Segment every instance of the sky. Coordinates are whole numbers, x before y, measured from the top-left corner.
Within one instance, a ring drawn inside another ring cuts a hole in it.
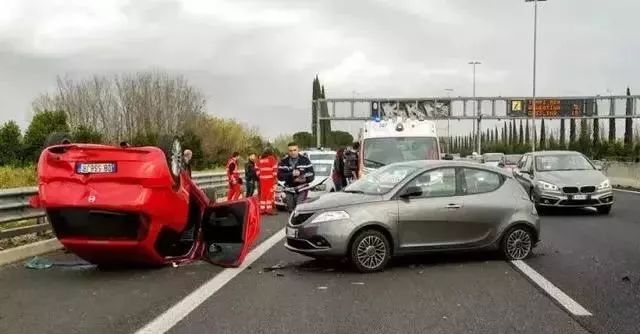
[[[348,97],[419,97],[446,96],[445,88],[453,89],[452,96],[469,96],[473,93],[470,60],[480,61],[476,75],[476,95],[481,96],[524,96],[532,94],[533,4],[518,0],[231,0],[3,0],[0,16],[0,122],[15,120],[24,129],[32,117],[31,103],[39,94],[54,90],[57,75],[80,79],[96,74],[110,74],[159,69],[183,75],[206,95],[209,113],[235,119],[257,128],[267,137],[310,129],[312,80],[318,74],[329,98]],[[635,0],[550,0],[539,3],[538,33],[537,94],[546,96],[614,94],[623,94],[627,86],[640,90],[640,41],[637,37],[640,2]],[[341,123],[333,126],[356,133],[358,125]],[[458,132],[470,128],[470,123],[454,127]]]

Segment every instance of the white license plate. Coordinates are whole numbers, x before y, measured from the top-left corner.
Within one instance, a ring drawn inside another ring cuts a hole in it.
[[[82,174],[105,173],[116,173],[116,167],[115,163],[79,163],[76,167],[76,172]]]
[[[287,227],[286,230],[286,236],[289,238],[297,238],[297,230],[289,227]]]
[[[587,199],[587,195],[574,195],[573,198],[575,200],[585,200]]]

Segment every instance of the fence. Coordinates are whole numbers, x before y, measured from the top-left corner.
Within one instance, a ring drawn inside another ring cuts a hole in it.
[[[32,208],[28,202],[29,198],[37,193],[37,187],[25,187],[23,188],[17,188],[0,190],[0,240],[13,237],[50,230],[51,226],[46,221],[44,212],[40,209]],[[227,187],[226,175],[223,173],[210,173],[194,173],[192,177],[195,183],[211,198],[217,198],[217,194]],[[34,224],[12,228],[3,229],[6,224],[21,221],[32,220],[35,219]]]

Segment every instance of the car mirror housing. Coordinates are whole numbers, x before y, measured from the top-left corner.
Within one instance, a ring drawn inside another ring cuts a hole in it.
[[[415,186],[411,186],[411,187],[406,188],[400,195],[401,198],[405,198],[421,196],[423,193],[422,189],[419,187]]]

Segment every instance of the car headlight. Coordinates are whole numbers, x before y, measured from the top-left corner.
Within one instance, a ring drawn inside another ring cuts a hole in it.
[[[343,211],[328,211],[322,213],[316,217],[310,222],[311,224],[315,223],[319,223],[338,220],[346,219],[350,218],[350,216],[347,212]]]
[[[537,181],[537,185],[544,191],[555,192],[559,192],[559,188],[555,185],[547,182],[541,181]]]
[[[609,179],[606,179],[606,180],[599,184],[597,187],[598,190],[606,190],[611,189],[611,185]]]

